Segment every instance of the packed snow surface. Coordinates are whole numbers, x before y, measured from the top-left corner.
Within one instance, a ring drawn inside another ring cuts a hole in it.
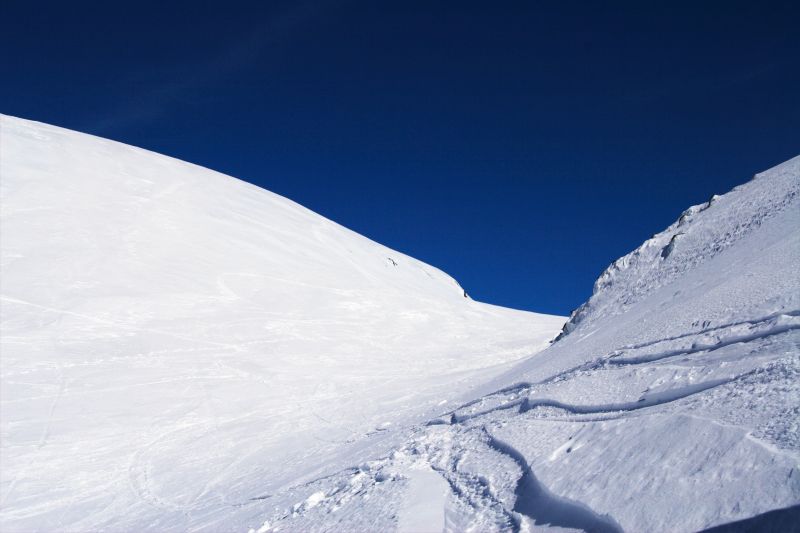
[[[472,301],[452,278],[435,268],[366,239],[286,199],[234,178],[140,149],[38,123],[0,115],[0,235],[1,401],[0,531],[246,530],[252,521],[233,516],[243,510],[261,517],[268,495],[330,471],[340,471],[363,446],[404,438],[395,436],[451,405],[456,393],[506,369],[509,364],[544,348],[565,322],[564,318],[510,310]],[[326,492],[304,498],[303,509],[327,508]],[[423,495],[431,471],[415,470]]]
[[[3,117],[0,160],[2,184],[2,531],[20,530],[379,531],[694,531],[716,527],[797,530],[800,515],[800,157],[781,164],[728,193],[686,210],[674,224],[613,264],[598,278],[592,297],[571,316],[557,342],[542,351],[564,320],[473,303],[453,280],[436,269],[371,242],[284,199],[231,178],[141,150],[39,124]]]

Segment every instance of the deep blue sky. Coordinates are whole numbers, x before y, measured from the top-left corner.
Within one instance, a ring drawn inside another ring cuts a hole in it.
[[[683,209],[749,179],[751,175],[800,153],[800,54],[797,2],[533,2],[334,1],[284,2],[42,2],[3,0],[0,4],[0,111],[115,139],[219,170],[275,191],[369,237],[439,267],[456,277],[475,299],[519,308],[566,314],[589,296],[594,279],[609,263],[673,221]]]

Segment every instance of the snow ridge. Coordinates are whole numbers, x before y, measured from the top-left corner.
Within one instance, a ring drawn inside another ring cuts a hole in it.
[[[691,269],[724,251],[755,230],[767,220],[786,210],[797,209],[800,190],[800,155],[765,173],[757,174],[749,184],[739,186],[723,196],[715,195],[705,203],[693,206],[684,211],[675,223],[645,242],[635,250],[613,262],[596,280],[591,298],[572,312],[557,340],[561,339],[592,316],[621,314],[631,306],[659,288],[670,283]]]

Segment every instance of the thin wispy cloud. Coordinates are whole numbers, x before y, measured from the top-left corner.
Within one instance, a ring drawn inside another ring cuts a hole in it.
[[[97,120],[87,125],[85,129],[97,134],[106,135],[131,127],[153,122],[173,107],[185,102],[199,91],[206,90],[242,70],[259,62],[273,49],[290,40],[328,9],[339,3],[331,2],[299,2],[284,11],[270,14],[269,18],[258,23],[254,29],[204,61],[187,66],[171,66],[162,80],[150,82],[154,75],[153,71],[131,74],[119,83],[127,87],[133,87],[132,96]],[[135,92],[136,87],[145,86],[143,92]],[[143,84],[142,79],[149,80]]]

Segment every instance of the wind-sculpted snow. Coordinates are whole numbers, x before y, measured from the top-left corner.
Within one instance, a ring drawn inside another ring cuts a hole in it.
[[[0,357],[0,437],[0,531],[124,531],[247,528],[229,518],[239,507],[326,470],[341,467],[366,444],[384,443],[455,399],[456,393],[549,344],[565,319],[500,308],[472,301],[452,278],[435,268],[362,237],[282,197],[230,177],[140,149],[38,123],[0,116]],[[298,512],[316,508],[313,499]]]

